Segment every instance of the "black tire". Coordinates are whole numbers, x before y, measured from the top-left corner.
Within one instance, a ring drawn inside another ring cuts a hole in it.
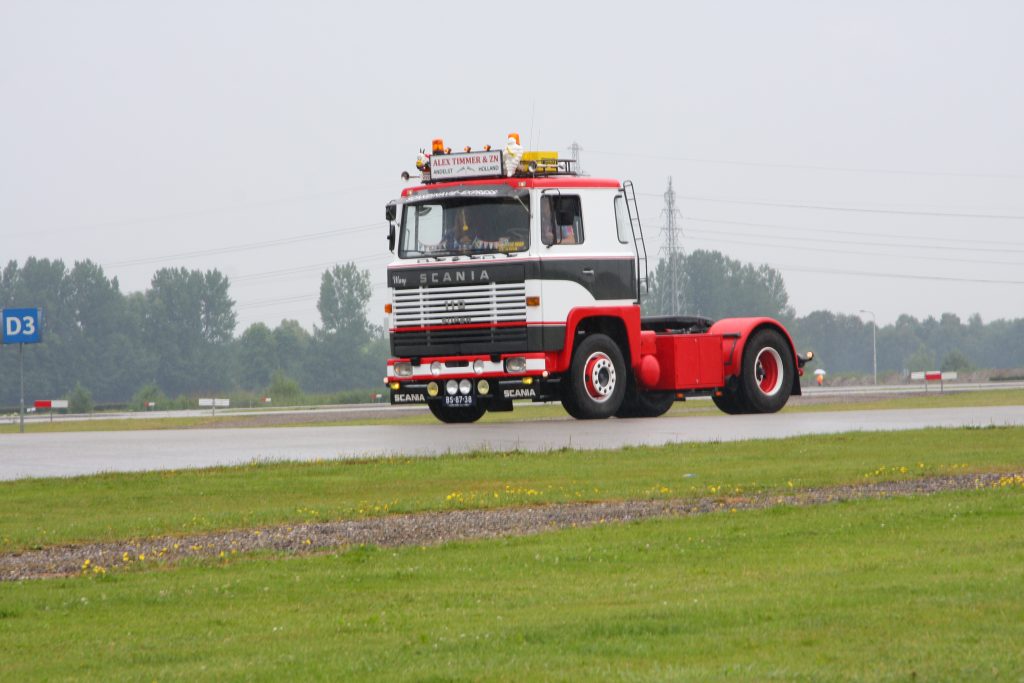
[[[486,411],[486,407],[482,403],[478,402],[472,407],[450,407],[446,406],[440,401],[429,401],[428,406],[432,414],[441,422],[453,424],[458,423],[471,423],[480,419]]]
[[[743,354],[739,386],[740,390],[740,403],[746,408],[746,412],[759,413],[773,413],[779,411],[788,401],[795,378],[795,362],[788,344],[782,334],[774,329],[766,328],[754,333],[747,342]]]
[[[724,390],[721,395],[713,394],[712,399],[715,405],[723,412],[730,415],[737,415],[747,412],[744,408],[738,396],[732,392]]]
[[[675,400],[675,392],[669,391],[643,391],[638,387],[635,377],[631,374],[624,399],[619,409],[616,413],[617,418],[653,418],[661,416],[671,408]]]
[[[563,383],[563,391],[561,401],[563,407],[570,416],[576,419],[584,419],[583,415],[570,396],[568,386],[568,380],[566,379]]]
[[[626,367],[619,346],[609,337],[602,334],[592,334],[585,337],[575,348],[568,375],[564,378],[562,403],[568,413],[576,419],[602,419],[614,416],[622,404],[628,380]]]

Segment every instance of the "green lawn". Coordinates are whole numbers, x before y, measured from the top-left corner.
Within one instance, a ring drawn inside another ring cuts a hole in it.
[[[0,677],[9,680],[324,680],[435,681],[906,680],[1021,680],[1024,668],[1024,490],[1017,488],[737,513],[570,530],[523,538],[387,550],[367,548],[329,555],[284,559],[264,557],[73,579],[0,584]]]
[[[213,469],[119,474],[0,482],[0,552],[85,540],[106,540],[406,512],[598,500],[730,496],[761,492],[784,492],[818,486],[967,472],[1024,470],[1024,428],[934,429],[904,432],[820,435],[777,440],[639,447],[599,451],[560,451],[545,453],[482,453],[432,458],[268,464]]]
[[[260,421],[260,414],[229,414],[217,416],[116,419],[106,418],[100,413],[87,420],[64,422],[26,422],[26,431],[35,433],[56,432],[152,430],[211,427],[228,422],[237,427],[266,427],[401,425],[433,424],[437,422],[429,413],[424,413],[384,418],[362,418],[349,420],[331,421],[322,414],[311,411],[292,423],[268,425]],[[939,393],[936,389],[929,394],[896,395],[868,400],[843,401],[828,397],[816,398],[801,405],[788,405],[784,412],[846,411],[981,406],[1024,405],[1024,389],[973,391]],[[521,405],[512,412],[486,414],[480,421],[486,423],[515,422],[537,420],[569,419],[567,414],[559,404],[533,406]],[[722,414],[709,400],[694,399],[686,402],[677,402],[668,414],[675,417],[717,415]],[[0,434],[19,432],[17,421],[0,423]]]

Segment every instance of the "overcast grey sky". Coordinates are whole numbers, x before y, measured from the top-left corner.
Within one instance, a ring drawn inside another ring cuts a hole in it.
[[[330,264],[352,260],[371,270],[376,290],[370,317],[380,319],[387,253],[382,208],[403,186],[399,174],[435,136],[452,146],[501,144],[509,131],[520,131],[527,148],[564,150],[577,140],[587,173],[635,181],[652,253],[657,252],[666,180],[671,176],[679,196],[686,250],[718,249],[734,258],[768,264],[781,270],[798,314],[822,308],[848,313],[873,309],[884,324],[899,315],[980,314],[986,319],[1024,317],[1024,45],[1024,4],[1017,2],[904,2],[448,3],[23,1],[2,0],[0,9],[0,262],[32,256],[97,261],[129,291],[143,290],[159,267],[219,268],[230,277],[242,328],[292,317],[313,326],[320,275]]]

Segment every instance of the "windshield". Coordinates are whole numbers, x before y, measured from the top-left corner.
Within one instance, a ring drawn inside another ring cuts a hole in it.
[[[402,218],[399,256],[405,258],[523,252],[529,248],[529,212],[522,202],[515,198],[485,199],[447,199],[404,205]]]

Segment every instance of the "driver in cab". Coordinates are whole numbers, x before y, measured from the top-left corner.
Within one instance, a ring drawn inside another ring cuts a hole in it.
[[[577,244],[571,212],[555,211],[552,207],[552,198],[543,198],[541,215],[542,229],[542,243],[549,246],[556,244]]]

